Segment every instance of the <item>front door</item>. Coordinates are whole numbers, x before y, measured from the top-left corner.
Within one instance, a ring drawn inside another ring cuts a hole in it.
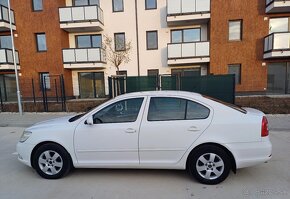
[[[92,114],[94,125],[87,125],[84,119],[76,129],[74,139],[75,147],[75,151],[79,164],[95,167],[99,165],[103,166],[106,165],[110,166],[131,165],[139,165],[138,147],[139,129],[145,104],[146,97],[126,99],[113,102],[102,109]]]

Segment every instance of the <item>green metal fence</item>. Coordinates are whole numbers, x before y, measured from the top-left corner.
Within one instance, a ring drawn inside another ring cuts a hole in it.
[[[126,93],[142,91],[163,90],[178,90],[194,92],[200,93],[204,95],[210,96],[226,102],[233,103],[235,102],[235,80],[234,75],[220,75],[198,76],[186,77],[166,75],[161,75],[157,77],[155,76],[151,76],[129,77],[121,76],[109,77],[109,87],[110,97],[114,97],[118,95]]]

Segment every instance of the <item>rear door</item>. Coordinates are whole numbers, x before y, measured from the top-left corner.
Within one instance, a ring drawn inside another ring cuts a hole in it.
[[[162,164],[175,164],[180,160],[186,151],[199,136],[210,124],[213,113],[212,109],[195,101],[177,97],[152,97],[147,102],[147,104],[141,125],[139,140],[139,149],[140,163],[141,165]]]

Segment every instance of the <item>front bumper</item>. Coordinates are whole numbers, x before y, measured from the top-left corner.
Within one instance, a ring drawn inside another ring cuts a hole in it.
[[[18,142],[17,145],[16,149],[17,149],[18,156],[18,160],[23,163],[26,164],[26,165],[31,167],[31,154],[34,147],[34,145],[27,144],[24,142],[25,143]]]

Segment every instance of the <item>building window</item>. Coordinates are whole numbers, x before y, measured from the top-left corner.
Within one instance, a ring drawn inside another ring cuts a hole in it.
[[[115,33],[114,36],[115,46],[115,50],[118,51],[124,51],[126,47],[125,42],[125,33]]]
[[[172,75],[180,76],[185,77],[194,77],[201,76],[201,69],[199,68],[186,68],[188,69],[184,68],[186,69],[172,69],[171,72]]]
[[[123,0],[113,0],[113,12],[123,12],[124,10]]]
[[[11,36],[0,36],[0,48],[5,49],[5,48],[10,49],[12,49],[12,45]]]
[[[159,76],[159,70],[157,69],[150,69],[147,71],[148,75],[149,76]]]
[[[41,72],[40,75],[40,85],[41,89],[49,89],[51,88],[50,81],[50,77],[48,72]]]
[[[38,33],[36,34],[37,46],[37,51],[40,52],[47,51],[46,38],[46,37],[45,33]]]
[[[238,41],[242,40],[242,20],[232,20],[230,21],[229,22],[229,40],[232,41]]]
[[[232,65],[228,65],[228,74],[234,74],[235,76],[235,84],[241,84],[241,64],[230,64]]]
[[[102,36],[100,35],[78,35],[80,36],[76,36],[76,43],[77,48],[98,48],[102,47]]]
[[[80,6],[95,5],[99,5],[99,0],[73,0],[73,5],[76,6]]]
[[[272,94],[289,94],[290,92],[290,62],[272,62],[274,63],[269,63],[267,67],[267,93]]]
[[[6,7],[8,7],[8,1],[6,0],[0,0],[0,5],[2,5]]]
[[[127,71],[125,70],[121,70],[123,71],[117,71],[116,74],[118,75],[127,76]]]
[[[84,99],[87,98],[100,98],[105,97],[105,88],[104,73],[102,72],[80,72],[79,74],[78,72],[79,80],[79,88],[80,98]]]
[[[43,0],[33,0],[33,11],[42,11],[43,9]]]
[[[171,33],[171,43],[179,43],[192,42],[201,41],[201,29],[199,28],[193,28],[195,29],[190,29],[176,30],[172,30]]]
[[[147,46],[147,50],[154,50],[158,49],[158,35],[157,31],[147,31],[146,34],[146,40]]]
[[[271,18],[269,21],[269,32],[270,34],[276,32],[288,32],[289,30],[289,18]]]
[[[157,1],[155,0],[145,0],[145,6],[146,10],[155,9],[157,9]]]

